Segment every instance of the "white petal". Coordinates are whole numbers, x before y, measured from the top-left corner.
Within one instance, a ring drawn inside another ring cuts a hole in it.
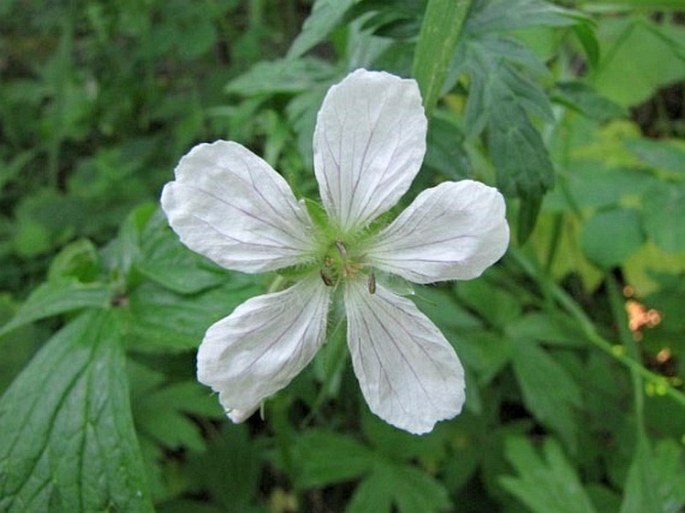
[[[392,207],[407,190],[420,167],[425,153],[427,124],[417,83],[413,80],[403,79],[384,72],[370,72],[359,68],[328,91],[318,115],[314,138],[314,164],[322,201],[330,217],[344,232],[363,226]]]
[[[345,303],[348,319],[348,343],[352,357],[354,370],[371,411],[392,425],[416,434],[430,432],[437,421],[454,417],[459,414],[465,399],[464,390],[464,372],[456,353],[436,326],[409,300],[396,295],[378,284],[375,294],[370,294],[363,280],[346,284]]]
[[[447,182],[421,192],[412,204],[391,224],[380,232],[371,242],[367,252],[368,262],[379,269],[395,274],[417,283],[429,283],[443,280],[470,279],[477,277],[505,253],[509,240],[509,230],[505,217],[505,204],[502,196],[496,189],[471,180],[465,180],[458,182]]]
[[[258,405],[257,407],[247,410],[241,410],[233,409],[227,412],[227,415],[232,422],[236,424],[241,423],[248,419],[258,409]]]
[[[315,276],[280,292],[254,297],[237,307],[231,315],[217,322],[209,328],[199,349],[197,359],[198,380],[219,393],[219,400],[230,416],[232,411],[238,411],[231,419],[241,421],[257,408],[262,401],[287,385],[311,360],[325,339],[326,323],[330,295],[328,290],[319,277]]]
[[[199,144],[182,158],[175,170],[176,179],[164,187],[161,202],[170,224],[185,245],[226,268],[246,272],[259,272],[272,270],[305,262],[313,251],[312,223],[305,209],[298,203],[286,181],[263,160],[241,145],[233,142],[217,141],[211,144]]]

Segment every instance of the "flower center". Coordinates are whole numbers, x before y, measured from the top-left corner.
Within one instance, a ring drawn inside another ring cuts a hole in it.
[[[368,265],[363,262],[363,256],[358,255],[348,249],[348,245],[343,240],[336,238],[329,246],[326,252],[321,265],[320,274],[323,281],[327,286],[335,286],[342,280],[352,280],[357,279],[363,274],[362,271]],[[368,273],[369,285],[369,292],[375,293],[375,278],[373,272]]]

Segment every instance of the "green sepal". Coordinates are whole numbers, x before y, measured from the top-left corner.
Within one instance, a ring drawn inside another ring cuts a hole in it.
[[[305,198],[301,201],[303,201],[306,208],[315,226],[319,228],[324,231],[328,230],[329,222],[328,215],[323,206],[318,202],[309,198]]]

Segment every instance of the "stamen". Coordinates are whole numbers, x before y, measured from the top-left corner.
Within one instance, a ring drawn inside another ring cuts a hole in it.
[[[368,290],[370,294],[375,294],[376,290],[376,284],[375,273],[371,272],[368,277]]]
[[[322,270],[321,269],[320,274],[321,278],[325,285],[330,287],[334,285],[333,279]]]
[[[338,251],[343,259],[347,259],[348,255],[347,250],[344,244],[341,240],[335,240],[335,245]]]

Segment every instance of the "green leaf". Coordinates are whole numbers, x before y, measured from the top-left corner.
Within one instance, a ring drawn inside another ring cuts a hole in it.
[[[265,95],[281,93],[297,93],[306,91],[315,86],[320,82],[332,80],[335,74],[334,69],[331,65],[319,60],[308,58],[300,59],[286,59],[274,61],[262,61],[256,64],[247,72],[230,82],[226,87],[226,92],[246,96]]]
[[[448,492],[442,484],[424,471],[414,467],[406,466],[392,468],[390,475],[395,484],[394,499],[400,513],[428,513],[448,510],[451,505]]]
[[[15,233],[13,243],[15,251],[23,257],[34,258],[62,245],[72,238],[75,232],[80,233],[88,231],[83,212],[86,207],[81,199],[46,187],[34,191],[30,194],[22,197],[15,209]]]
[[[82,283],[74,278],[66,277],[51,281],[45,282],[35,289],[18,310],[12,320],[0,329],[0,336],[20,326],[42,319],[64,313],[85,308],[95,308],[104,309],[110,305],[112,291],[109,286],[99,283]]]
[[[441,459],[445,455],[446,435],[441,429],[441,424],[432,431],[430,437],[418,437],[407,432],[393,427],[369,411],[364,409],[361,420],[362,433],[379,457],[385,456],[394,462],[403,462],[428,459],[433,461]]]
[[[400,513],[436,513],[447,510],[450,506],[449,494],[442,484],[432,477],[416,468],[408,466],[399,466],[378,462],[372,474],[358,486],[347,508],[345,513],[390,513],[391,504],[395,505]]]
[[[43,344],[47,334],[40,327],[33,325],[27,325],[4,335],[0,340],[2,355],[0,359],[0,397],[11,384],[14,379],[26,365]],[[15,305],[9,294],[0,293],[0,323],[5,323],[11,318],[16,309]]]
[[[132,266],[140,257],[143,230],[150,219],[159,208],[157,204],[148,203],[140,206],[131,211],[121,226],[118,233],[117,238],[112,241],[103,249],[103,257],[109,268],[120,276],[128,276],[130,270]]]
[[[532,27],[548,26],[553,27],[561,27],[574,25],[581,21],[590,19],[578,11],[563,8],[543,0],[517,0],[513,2],[509,0],[492,0],[484,3],[485,7],[478,12],[469,23],[469,30],[480,33],[494,32],[498,33]]]
[[[505,489],[520,500],[534,513],[597,513],[580,482],[575,470],[567,460],[557,442],[552,439],[546,439],[543,446],[544,460],[540,458],[530,442],[520,436],[507,439],[505,452],[507,458],[517,472],[517,477],[506,476],[499,479]]]
[[[340,22],[343,18],[345,14],[358,0],[315,0],[311,13],[304,23],[300,32],[293,42],[287,54],[287,58],[291,59],[300,57],[312,48],[323,41],[328,35]]]
[[[427,149],[424,161],[424,166],[429,167],[437,171],[447,178],[455,181],[471,177],[473,173],[469,157],[463,145],[464,135],[454,120],[438,112],[432,117],[427,136]],[[421,175],[416,178],[421,179]]]
[[[137,260],[136,269],[146,277],[164,287],[180,294],[192,294],[219,285],[229,279],[228,273],[205,258],[191,251],[181,244],[177,235],[168,227],[167,220],[159,210],[147,223],[141,234],[141,253]]]
[[[528,119],[521,107],[512,102],[510,97],[509,102],[499,99],[493,107],[498,109],[497,113],[492,113],[489,125],[488,138],[491,156],[497,170],[497,185],[505,194],[518,195],[525,201],[541,197],[554,183],[554,171],[547,151],[539,133]]]
[[[615,491],[607,485],[596,483],[590,483],[585,488],[589,498],[590,498],[597,511],[602,512],[619,512],[621,501],[621,496]]]
[[[465,366],[476,375],[478,384],[482,386],[488,385],[510,361],[512,349],[511,341],[507,338],[503,339],[500,333],[493,331],[482,331],[457,335],[458,331],[451,337],[457,353]],[[467,386],[467,390],[474,387]]]
[[[644,196],[645,192],[658,181],[652,174],[629,168],[619,168],[609,167],[600,162],[584,161],[578,160],[573,162],[573,169],[563,175],[568,194],[575,205],[579,207],[614,207],[632,196]],[[545,208],[559,211],[570,210],[569,200],[560,190],[556,189],[545,196]]]
[[[665,139],[655,140],[644,138],[631,138],[624,141],[625,147],[643,163],[655,169],[671,172],[674,176],[685,177],[685,144],[681,141],[674,139]]]
[[[264,513],[264,510],[255,510],[246,508],[233,510],[229,509],[221,509],[221,508],[207,503],[206,499],[200,500],[177,499],[164,503],[156,508],[157,513],[231,513],[235,512],[246,513]]]
[[[439,325],[442,330],[447,331],[453,331],[456,333],[466,330],[474,330],[482,328],[483,324],[479,318],[457,302],[452,289],[448,287],[436,287],[422,287],[417,290],[414,300],[419,308],[434,322]],[[460,291],[459,287],[467,283],[463,282],[457,285],[457,291]]]
[[[661,248],[667,251],[678,252],[685,250],[685,210],[685,183],[677,183],[659,182],[645,192],[643,203],[643,211],[642,215],[646,231],[650,237]]]
[[[522,307],[520,298],[499,286],[484,279],[460,282],[455,287],[458,296],[467,306],[476,311],[493,326],[503,328],[520,316]]]
[[[587,117],[601,122],[605,122],[615,118],[623,117],[627,117],[627,110],[623,107],[608,99],[600,95],[591,87],[581,82],[565,82],[557,84],[552,94],[554,100],[567,106],[573,109]]]
[[[528,116],[534,116],[551,123],[554,119],[547,94],[538,83],[539,77],[549,77],[549,70],[527,47],[514,39],[501,36],[501,31],[541,25],[564,26],[591,22],[584,15],[538,0],[523,0],[514,4],[500,0],[476,3],[466,22],[463,36],[452,61],[446,86],[452,88],[464,73],[470,77],[465,123],[470,138],[487,129],[488,151],[497,171],[497,185],[507,195],[520,197],[522,205],[519,210],[518,239],[524,242],[533,230],[545,192],[553,186],[555,181],[554,170],[548,153],[539,131]]]
[[[574,32],[582,45],[588,58],[589,63],[593,68],[597,68],[600,58],[600,45],[594,30],[589,23],[582,23],[573,27]]]
[[[297,146],[303,162],[309,163],[313,162],[312,138],[314,133],[317,114],[319,110],[327,91],[327,82],[312,85],[308,90],[291,99],[286,108],[287,121],[297,134]]]
[[[99,266],[99,256],[97,250],[91,241],[87,239],[81,239],[71,243],[66,246],[55,256],[50,264],[48,275],[48,280],[53,281],[61,277],[71,276],[82,282],[91,282],[96,280],[100,271]]]
[[[193,19],[188,19],[186,24],[179,23],[175,28],[174,33],[175,42],[181,50],[184,57],[189,59],[198,57],[202,54],[210,50],[217,40],[216,28],[205,16],[198,16]]]
[[[418,40],[413,62],[412,73],[418,82],[422,94],[424,107],[429,119],[437,102],[447,73],[448,65],[452,59],[466,15],[471,5],[471,0],[429,0],[426,9]]]
[[[547,72],[541,62],[524,47],[516,42],[494,36],[471,35],[457,54],[452,72],[457,77],[463,70],[470,75],[472,80],[467,103],[465,124],[471,136],[475,136],[483,130],[487,130],[489,153],[497,171],[497,184],[504,194],[521,197],[521,207],[519,211],[518,236],[520,242],[524,242],[534,227],[544,193],[553,186],[555,179],[553,166],[541,136],[529,118],[529,113],[551,122],[553,117],[549,100],[545,92],[530,76]]]
[[[146,392],[134,397],[133,407],[133,414],[140,431],[152,439],[166,447],[173,449],[186,448],[197,451],[205,450],[205,443],[199,426],[186,415],[191,414],[222,420],[225,416],[216,398],[211,395],[209,391],[194,381],[170,384]]]
[[[632,106],[647,100],[660,86],[685,79],[685,29],[678,25],[658,24],[640,16],[603,19],[603,56],[594,78],[594,85],[599,93],[625,106]]]
[[[685,503],[685,455],[682,445],[670,439],[665,439],[657,442],[651,456],[653,476],[656,483],[657,491],[662,507],[662,512],[675,513],[683,510]]]
[[[193,490],[202,493],[208,492],[221,506],[220,513],[245,513],[262,512],[266,513],[266,509],[258,508],[254,504],[261,494],[259,489],[262,476],[263,449],[258,439],[252,438],[246,425],[235,425],[223,421],[221,432],[209,438],[207,451],[203,453],[194,453],[190,455],[190,470],[188,474],[193,483]],[[179,509],[177,513],[195,513],[195,509]]]
[[[566,347],[585,347],[587,344],[585,336],[572,319],[551,313],[534,312],[528,313],[507,324],[505,328],[508,336],[514,339],[523,340],[533,340],[545,343],[545,344]]]
[[[127,343],[132,350],[147,352],[183,351],[197,348],[205,331],[217,320],[230,314],[233,309],[243,301],[261,292],[261,288],[249,277],[233,272],[230,281],[223,285],[192,296],[180,295],[153,283],[145,283],[136,288],[127,298],[128,307],[129,333]]]
[[[350,501],[345,509],[345,513],[391,513],[392,507],[392,492],[393,482],[388,483],[384,474],[378,472],[374,472],[357,486]]]
[[[309,430],[299,437],[295,449],[301,467],[297,477],[298,484],[303,487],[320,487],[351,480],[368,473],[373,468],[374,456],[371,450],[350,437],[323,430]]]
[[[657,496],[658,482],[656,481],[650,446],[645,434],[640,434],[625,486],[624,499],[619,513],[662,513],[664,509]]]
[[[15,381],[0,401],[0,499],[0,510],[9,513],[60,511],[72,513],[90,513],[96,511],[117,511],[151,513],[152,509],[130,410],[124,358],[118,324],[110,312],[86,312],[54,336]]]
[[[626,208],[617,208],[610,210],[599,212],[584,223],[581,235],[581,243],[584,252],[589,259],[601,267],[607,269],[621,264],[641,247],[644,242],[645,238],[641,228],[639,212],[634,209]]]
[[[650,447],[649,439],[640,434],[624,488],[624,495],[620,513],[679,513],[685,505],[685,455],[681,446],[673,440],[666,439],[658,442],[654,448]]]
[[[9,161],[0,160],[0,192],[6,184],[12,182],[26,166],[35,156],[37,150],[28,150],[30,151],[25,151],[16,155]]]
[[[551,122],[553,117],[550,103],[546,93],[533,78],[539,76],[545,76],[549,73],[542,63],[526,47],[514,40],[490,36],[480,39],[470,40],[463,44],[455,57],[452,73],[456,75],[467,72],[472,78],[466,110],[466,118],[464,122],[470,136],[478,135],[486,126],[508,121],[499,111],[500,107],[512,104],[520,108],[523,113],[529,113]]]
[[[584,5],[584,7],[594,9],[598,11],[605,10],[614,11],[619,8],[632,9],[638,8],[647,10],[651,12],[663,10],[683,10],[683,0],[600,0],[581,0],[579,3]]]
[[[558,432],[567,446],[575,450],[577,443],[577,437],[578,425],[574,410],[582,407],[580,388],[566,370],[542,348],[535,343],[524,339],[515,341],[512,351],[513,367],[522,392],[525,405],[538,420]]]
[[[534,191],[533,193],[521,195],[521,199],[517,219],[517,240],[521,245],[525,243],[532,233],[536,225],[538,216],[542,207],[543,197],[543,193]]]

